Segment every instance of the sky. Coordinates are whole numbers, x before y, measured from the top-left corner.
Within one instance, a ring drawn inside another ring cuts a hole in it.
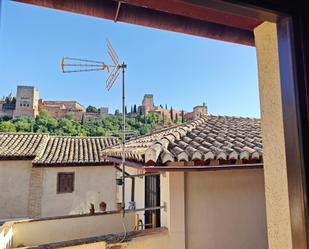
[[[6,96],[10,93],[15,94],[17,85],[32,85],[39,89],[41,98],[48,100],[76,100],[83,105],[108,106],[111,112],[121,108],[121,84],[120,80],[109,92],[105,88],[105,83],[108,75],[106,71],[84,73],[62,74],[60,65],[61,57],[66,56],[104,61],[110,64],[111,60],[107,53],[106,42],[107,38],[111,41],[121,60],[127,64],[126,77],[126,102],[129,110],[132,104],[140,105],[144,94],[154,94],[155,105],[163,104],[181,110],[191,111],[194,106],[206,102],[210,114],[255,117],[260,116],[256,54],[256,48],[194,36],[113,21],[19,3],[7,0],[2,0],[0,27],[0,96]]]

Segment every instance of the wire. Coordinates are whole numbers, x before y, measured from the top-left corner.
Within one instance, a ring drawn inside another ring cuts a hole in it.
[[[121,239],[117,242],[115,243],[123,243],[127,236],[127,229],[125,224],[125,220],[123,216],[122,217],[122,212],[121,214],[122,218],[121,219],[124,231],[124,235],[122,239]]]

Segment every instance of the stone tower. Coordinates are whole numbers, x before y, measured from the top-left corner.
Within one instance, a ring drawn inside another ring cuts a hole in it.
[[[153,94],[145,94],[143,99],[142,104],[143,111],[147,112],[149,111],[153,111],[154,107]]]
[[[39,90],[32,86],[17,86],[16,101],[16,108],[14,111],[14,117],[23,116],[33,116],[31,117],[37,116],[39,112],[38,108],[39,96]]]
[[[195,106],[193,109],[193,119],[195,119],[199,118],[204,115],[207,115],[208,113],[208,109],[205,102],[204,101],[202,105]]]

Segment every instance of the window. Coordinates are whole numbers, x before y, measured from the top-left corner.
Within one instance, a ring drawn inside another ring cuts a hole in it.
[[[57,193],[72,193],[74,190],[74,173],[58,173],[57,186]]]

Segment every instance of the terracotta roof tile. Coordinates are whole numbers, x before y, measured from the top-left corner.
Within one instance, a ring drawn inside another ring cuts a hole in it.
[[[28,133],[0,133],[0,160],[33,160],[33,166],[63,166],[70,165],[74,166],[91,165],[102,165],[107,163],[100,155],[103,148],[116,145],[118,142],[116,138],[104,137],[78,137],[56,136],[49,136],[48,134]]]
[[[126,144],[126,160],[140,161],[144,163],[154,163],[159,164],[171,161],[213,160],[211,159],[231,160],[244,159],[248,160],[253,159],[257,159],[261,160],[263,151],[262,147],[261,128],[259,119],[237,117],[217,116],[211,116],[209,115],[192,122],[172,127],[128,141]],[[105,156],[121,158],[121,145],[103,149],[103,155]]]
[[[55,136],[50,136],[47,142],[45,147],[38,156],[34,159],[33,164],[35,166],[64,166],[93,165],[103,165],[107,163],[100,155],[101,151],[105,148],[109,146],[115,146],[118,142],[116,138],[98,137],[77,137]]]
[[[44,146],[47,140],[48,136],[47,134],[23,133],[0,133],[0,159],[5,160],[31,159],[32,159],[41,151]]]

